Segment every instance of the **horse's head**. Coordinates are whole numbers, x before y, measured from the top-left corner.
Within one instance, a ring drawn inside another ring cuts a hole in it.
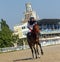
[[[33,30],[35,33],[39,33],[40,31],[39,26],[40,25],[36,24],[33,26]]]

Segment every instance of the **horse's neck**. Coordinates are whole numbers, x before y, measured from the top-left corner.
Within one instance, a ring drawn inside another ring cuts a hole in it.
[[[40,29],[39,31],[39,26],[37,24],[33,27],[33,31],[36,33],[39,33]]]

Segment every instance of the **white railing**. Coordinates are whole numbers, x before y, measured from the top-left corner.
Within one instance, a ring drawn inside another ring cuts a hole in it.
[[[56,34],[54,33],[60,33],[60,29],[56,29],[52,30],[48,29],[49,30],[43,30],[39,32],[42,34],[54,34],[52,33]]]
[[[23,46],[25,45],[21,46],[15,47],[12,47],[0,48],[0,52],[6,52],[18,50],[28,49],[30,47],[27,45]]]
[[[6,52],[18,50],[28,49],[30,47],[27,45],[22,45],[24,46],[13,47],[1,48],[0,47],[0,52]],[[60,39],[54,39],[56,40],[52,39],[50,40],[42,40],[40,41],[42,46],[46,46],[51,45],[60,44]]]
[[[60,39],[54,39],[56,40],[53,39],[51,40],[47,40],[41,41],[41,45],[44,46],[53,45],[60,44]]]

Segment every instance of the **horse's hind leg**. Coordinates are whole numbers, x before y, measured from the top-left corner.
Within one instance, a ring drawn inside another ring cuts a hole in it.
[[[39,50],[38,46],[38,42],[36,45],[36,53],[38,58],[40,58]]]
[[[37,45],[37,50],[38,58],[40,58],[40,55],[38,46]]]
[[[40,56],[39,55],[38,46],[38,42],[36,45],[36,53],[39,58]]]
[[[43,56],[43,51],[40,43],[37,44],[40,46],[41,53]]]

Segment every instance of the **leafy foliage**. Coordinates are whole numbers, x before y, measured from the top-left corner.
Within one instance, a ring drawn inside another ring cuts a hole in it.
[[[13,33],[11,29],[9,27],[7,23],[6,25],[6,21],[2,19],[1,18],[1,22],[0,23],[1,23],[1,27],[0,36],[0,48],[13,46],[12,37],[12,33]]]

